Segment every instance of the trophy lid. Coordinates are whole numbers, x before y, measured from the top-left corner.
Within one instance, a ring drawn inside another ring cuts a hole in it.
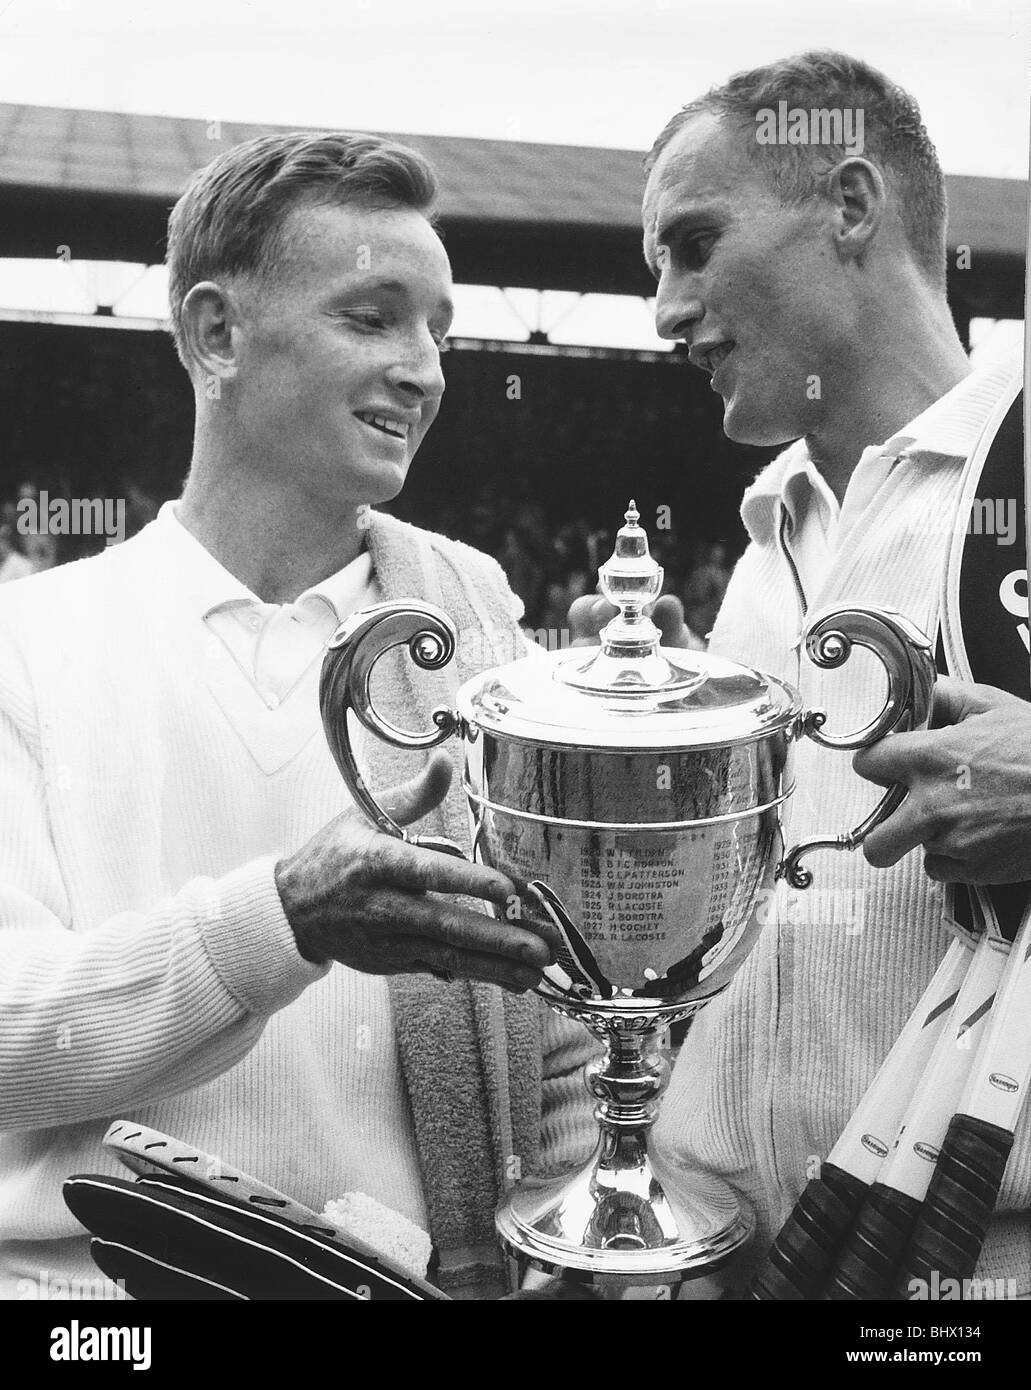
[[[790,685],[749,668],[711,654],[662,647],[660,631],[643,610],[660,595],[664,572],[651,555],[635,503],[631,500],[611,557],[599,570],[601,592],[619,611],[600,633],[601,645],[532,655],[474,678],[459,691],[459,709],[466,721],[503,737],[580,748],[691,748],[753,741],[789,724],[801,710],[799,697]]]

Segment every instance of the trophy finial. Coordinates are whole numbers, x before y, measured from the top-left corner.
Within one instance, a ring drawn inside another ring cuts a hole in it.
[[[663,570],[651,556],[646,533],[639,523],[640,514],[632,498],[625,513],[625,524],[618,530],[612,556],[599,570],[600,589],[607,600],[620,609],[623,617],[635,622],[640,621],[641,609],[659,596],[663,580]],[[637,637],[655,646],[658,631],[645,618]]]
[[[618,530],[612,555],[599,569],[599,588],[604,597],[619,610],[600,633],[601,647],[586,663],[576,659],[557,669],[556,678],[580,689],[602,693],[665,692],[690,689],[704,679],[697,669],[671,661],[660,650],[661,632],[644,610],[662,593],[663,569],[650,554],[646,532],[639,523],[640,514],[632,498],[625,513],[625,524]]]

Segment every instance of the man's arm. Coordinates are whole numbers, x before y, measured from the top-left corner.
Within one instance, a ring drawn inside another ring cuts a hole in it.
[[[50,829],[43,772],[22,726],[0,709],[0,1131],[82,1121],[202,1084],[233,1065],[255,1044],[270,1014],[288,1003],[325,970],[300,958],[276,892],[271,860],[257,861],[217,881],[200,877],[148,912],[122,912],[102,924],[75,924]]]
[[[918,846],[924,848],[926,873],[937,881],[990,884],[1021,881],[1031,877],[1031,704],[992,687],[940,677],[935,690],[932,730],[892,735],[854,757],[853,766],[859,774],[883,786],[899,781],[910,789],[904,804],[863,842],[865,857],[876,867],[889,867]]]
[[[427,895],[429,886],[507,902],[515,887],[499,873],[405,845],[369,829],[357,814],[339,817],[279,869],[285,884],[281,898],[274,857],[256,859],[218,880],[199,877],[148,911],[123,912],[100,924],[74,922],[49,822],[44,773],[32,740],[28,700],[0,709],[0,1130],[44,1127],[104,1116],[202,1085],[234,1065],[256,1044],[268,1018],[325,973],[332,958],[373,973],[424,969],[430,965],[524,989],[537,982],[551,952],[537,935]],[[393,798],[420,815],[448,782],[431,767],[416,786]],[[427,872],[429,858],[439,877]]]

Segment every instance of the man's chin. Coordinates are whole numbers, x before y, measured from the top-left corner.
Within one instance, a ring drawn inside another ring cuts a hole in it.
[[[800,423],[796,426],[764,416],[757,412],[743,407],[732,400],[725,402],[723,430],[727,438],[733,442],[756,447],[780,447],[801,437],[805,432],[805,427]]]
[[[363,502],[372,505],[384,504],[393,500],[403,491],[410,465],[410,459],[395,466],[386,466],[380,465],[363,469],[360,478],[356,480],[359,484]]]

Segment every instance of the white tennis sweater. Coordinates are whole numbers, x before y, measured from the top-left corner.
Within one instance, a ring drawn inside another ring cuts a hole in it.
[[[275,887],[273,867],[351,803],[323,735],[318,706],[319,644],[300,680],[276,660],[247,675],[254,647],[232,631],[236,606],[254,599],[166,512],[136,537],[96,558],[7,586],[0,602],[0,1298],[24,1296],[25,1287],[95,1276],[83,1231],[62,1202],[61,1182],[74,1172],[126,1173],[99,1145],[112,1118],[130,1118],[193,1144],[319,1210],[327,1199],[361,1190],[433,1232],[443,1257],[472,1272],[492,1259],[495,1170],[542,1161],[561,1163],[590,1145],[589,1103],[578,1070],[592,1049],[587,1031],[558,1018],[532,996],[516,999],[488,986],[384,978],[310,964],[299,955]],[[430,727],[429,708],[474,671],[520,654],[514,597],[492,559],[375,514],[368,535],[383,597],[426,596],[456,616],[468,655],[435,677],[387,658],[386,716],[412,729]],[[367,782],[379,792],[412,775],[421,759],[365,738]],[[424,823],[431,831],[466,838],[466,817],[457,776],[447,803]],[[326,601],[343,602],[340,585],[326,582]],[[203,614],[219,604],[214,630]]]
[[[809,856],[814,886],[785,900],[728,990],[696,1018],[680,1055],[655,1133],[659,1146],[723,1175],[755,1206],[758,1237],[739,1274],[744,1282],[840,1134],[924,990],[951,940],[942,924],[943,888],[925,877],[919,850],[888,870],[871,869],[861,853],[825,851]],[[798,485],[811,470],[804,441],[792,445],[767,467],[746,494],[741,511],[752,541],[735,570],[712,637],[711,650],[786,679],[799,688],[805,705],[828,711],[827,731],[842,733],[864,726],[884,704],[883,670],[875,657],[857,647],[840,671],[822,672],[796,646],[803,622],[797,588],[777,539],[783,497],[797,524],[788,545],[803,578],[809,613],[834,603],[866,603],[899,609],[934,640],[947,547],[963,464],[1013,373],[1012,363],[974,373],[882,448],[865,451],[837,519],[829,490]],[[796,747],[796,790],[783,815],[786,843],[853,828],[863,820],[883,793],[853,773],[850,753],[827,750],[804,738]],[[1020,1295],[1031,1292],[1031,1116],[1025,1109],[978,1275],[987,1278],[1014,1278]]]

